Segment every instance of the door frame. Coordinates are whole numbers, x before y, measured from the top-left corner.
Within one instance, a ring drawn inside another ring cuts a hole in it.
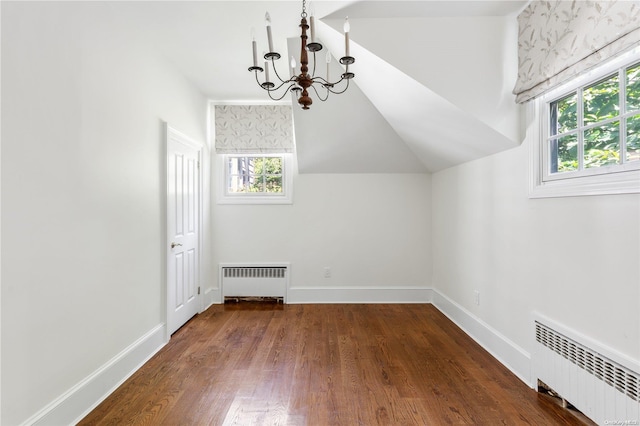
[[[165,342],[169,341],[171,337],[168,326],[169,310],[169,290],[167,252],[169,245],[168,230],[169,226],[167,213],[168,207],[170,183],[168,178],[169,164],[169,153],[168,146],[170,137],[175,137],[182,143],[191,147],[197,151],[198,159],[198,186],[197,190],[198,206],[197,218],[198,222],[197,242],[198,254],[197,282],[199,289],[196,295],[196,304],[198,313],[202,312],[203,307],[202,274],[203,221],[203,158],[204,144],[193,139],[181,132],[177,130],[166,122],[163,122],[164,132],[164,149],[163,158],[164,156],[162,175],[164,182],[164,190],[162,196],[162,202],[163,206],[162,213],[163,218],[162,223],[161,253],[162,259],[162,297],[164,309],[163,316],[164,326]]]

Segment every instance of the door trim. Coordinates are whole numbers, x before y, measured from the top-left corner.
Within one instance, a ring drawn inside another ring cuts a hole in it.
[[[162,297],[164,309],[163,316],[165,335],[165,342],[169,342],[170,338],[168,319],[169,318],[168,275],[167,248],[169,243],[168,232],[169,225],[167,211],[168,207],[170,183],[168,178],[169,164],[168,165],[169,158],[168,145],[171,137],[177,138],[180,142],[193,148],[197,151],[199,167],[198,168],[198,175],[199,183],[197,191],[198,203],[198,209],[197,216],[199,221],[197,234],[198,242],[198,272],[197,282],[200,289],[196,296],[197,299],[196,304],[199,314],[203,309],[202,273],[203,221],[203,152],[204,144],[193,139],[164,122],[164,158],[162,174],[165,183],[162,198],[163,209],[162,213],[163,217],[163,226],[161,242],[162,270]]]

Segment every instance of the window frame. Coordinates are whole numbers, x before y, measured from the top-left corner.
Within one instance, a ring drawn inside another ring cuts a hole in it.
[[[530,186],[529,197],[535,198],[635,193],[640,193],[640,161],[626,162],[620,164],[551,174],[549,149],[551,104],[577,92],[579,104],[583,102],[582,93],[583,89],[598,83],[618,72],[619,77],[625,77],[619,84],[626,89],[626,74],[620,70],[636,65],[640,62],[640,47],[639,47],[583,74],[530,102],[527,109],[528,122],[534,124],[529,128],[531,149],[530,162]],[[604,123],[620,121],[620,141],[622,144],[622,133],[626,131],[624,121],[629,115],[624,111],[615,118],[601,121],[596,124],[585,125],[579,113],[577,126],[576,134],[581,142],[581,133],[586,129],[600,126]],[[620,90],[619,96],[620,100],[626,101],[626,90]],[[582,141],[579,146],[579,157],[584,155]],[[578,158],[582,166],[583,160]]]
[[[217,154],[218,160],[217,172],[218,178],[217,204],[292,204],[293,170],[292,162],[293,162],[292,154],[288,153],[280,153],[276,154],[268,153],[240,153],[236,154]],[[227,185],[229,177],[227,166],[230,158],[236,158],[238,157],[260,157],[269,158],[278,157],[282,159],[282,193],[269,193],[263,192],[257,193],[247,192],[229,193]]]

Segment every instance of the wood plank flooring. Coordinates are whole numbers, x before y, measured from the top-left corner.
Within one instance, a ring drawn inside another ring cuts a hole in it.
[[[431,305],[288,305],[240,303],[213,306],[178,330],[167,345],[100,405],[81,421],[80,425],[548,425],[582,425],[589,422],[585,418],[561,407],[554,399],[531,390]]]

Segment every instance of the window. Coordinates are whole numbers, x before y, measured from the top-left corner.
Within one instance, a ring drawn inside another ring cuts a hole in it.
[[[227,194],[248,193],[265,195],[276,194],[281,195],[283,191],[283,167],[282,169],[283,158],[278,156],[266,157],[244,156],[228,156],[226,164],[227,170],[226,188]]]
[[[612,172],[611,167],[640,161],[640,140],[638,132],[640,128],[640,63],[620,70],[589,86],[581,87],[560,99],[549,103],[549,130],[547,138],[549,175],[553,176],[565,173],[592,171],[602,173]]]
[[[276,204],[291,203],[291,154],[274,155],[268,154],[258,154],[232,155],[219,155],[220,182],[218,202],[222,203],[253,204]]]
[[[541,122],[539,142],[533,154],[535,158],[532,196],[556,196],[587,195],[640,192],[640,50],[629,53],[547,94],[537,101],[538,118]]]

